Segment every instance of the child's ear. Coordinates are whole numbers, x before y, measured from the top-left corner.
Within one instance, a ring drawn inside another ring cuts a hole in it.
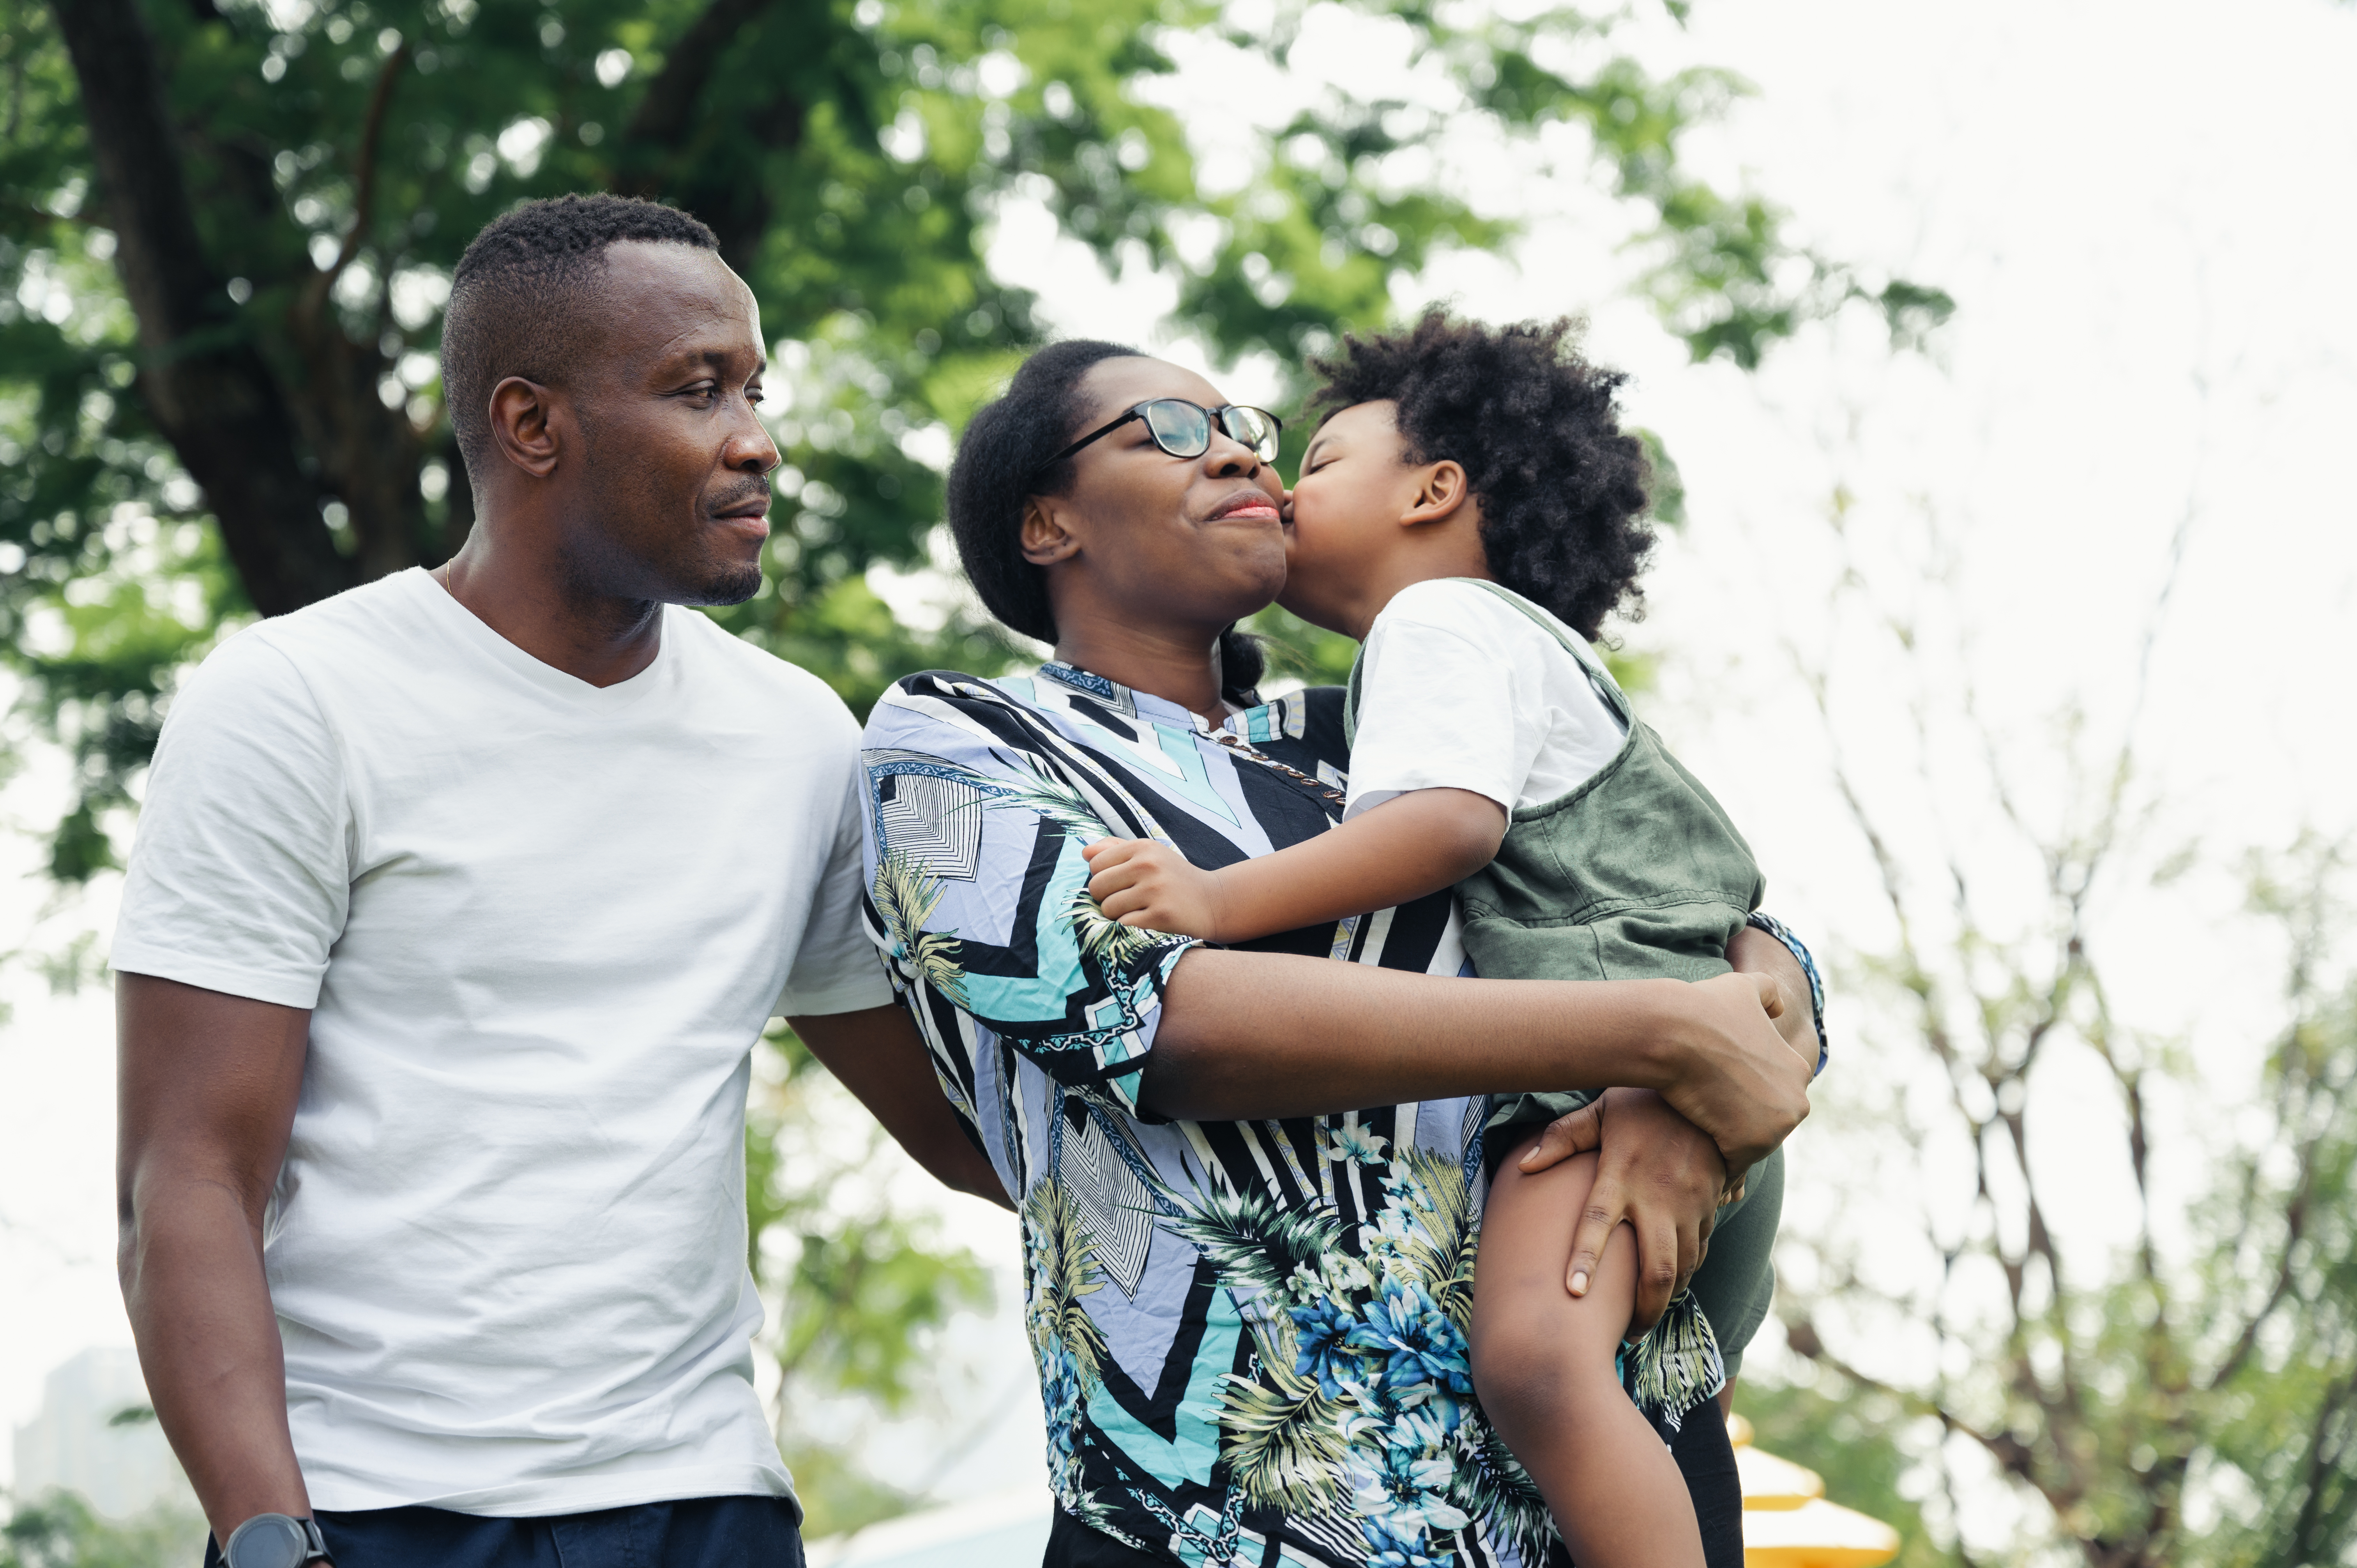
[[[1462,466],[1451,458],[1426,466],[1417,478],[1412,504],[1400,520],[1403,527],[1449,521],[1463,510],[1471,495],[1469,478]]]
[[[1027,499],[1020,532],[1020,546],[1026,560],[1036,566],[1046,566],[1079,553],[1080,541],[1068,531],[1060,516],[1044,498],[1033,497]]]

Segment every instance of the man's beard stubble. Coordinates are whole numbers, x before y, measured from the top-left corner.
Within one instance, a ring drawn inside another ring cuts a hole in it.
[[[594,510],[584,525],[567,532],[563,557],[566,590],[576,596],[704,607],[729,607],[754,597],[763,585],[759,563],[714,559],[710,536],[701,523],[692,537],[647,536],[642,519],[667,513],[666,498],[647,495],[644,485],[619,481],[597,459],[594,441],[584,471]],[[769,493],[766,475],[715,501],[712,510],[737,505]],[[706,510],[699,497],[696,510],[700,519]]]

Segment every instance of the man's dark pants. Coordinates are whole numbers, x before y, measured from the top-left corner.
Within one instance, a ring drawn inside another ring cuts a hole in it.
[[[763,1497],[726,1497],[661,1502],[578,1514],[536,1518],[484,1518],[422,1506],[360,1511],[321,1511],[317,1518],[337,1568],[803,1568],[799,1508],[791,1499]],[[205,1568],[219,1568],[222,1559],[209,1539]]]

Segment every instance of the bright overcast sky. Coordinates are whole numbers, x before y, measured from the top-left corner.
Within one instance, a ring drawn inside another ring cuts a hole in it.
[[[2192,520],[2141,716],[2144,865],[2197,841],[2209,865],[2163,898],[2122,886],[2104,915],[2131,1019],[2248,1055],[2256,1036],[2233,1024],[2271,1001],[2270,977],[2237,968],[2265,947],[2229,924],[2239,852],[2287,840],[2298,822],[2357,829],[2357,733],[2340,642],[2357,617],[2357,489],[2349,478],[2357,403],[2356,212],[2357,8],[2314,0],[2255,0],[2234,6],[2009,0],[1968,8],[1857,0],[1700,0],[1690,30],[1647,38],[1649,60],[1731,67],[1760,88],[1720,130],[1695,138],[1698,167],[1750,181],[1786,208],[1819,252],[1948,288],[1960,309],[1929,357],[1893,357],[1864,320],[1805,334],[1757,376],[1689,364],[1643,309],[1614,295],[1629,270],[1613,217],[1578,180],[1468,148],[1459,177],[1480,202],[1528,217],[1533,232],[1510,256],[1454,259],[1425,287],[1488,319],[1587,311],[1594,354],[1635,372],[1629,407],[1665,437],[1687,481],[1691,527],[1665,550],[1631,646],[1664,657],[1650,714],[1742,821],[1770,871],[1771,906],[1838,955],[1884,940],[1869,866],[1828,788],[1827,752],[1792,674],[1794,655],[1829,670],[1843,744],[1911,853],[1943,813],[1999,889],[2019,881],[2020,861],[1987,834],[1988,790],[1968,768],[1926,790],[1905,767],[1914,682],[1858,607],[1917,618],[1930,651],[1919,673],[1935,747],[1957,745],[1967,686],[2036,818],[2065,800],[2056,716],[2077,703],[2095,737],[2117,735],[2136,691],[2139,647],[2180,521]],[[0,1034],[0,1424],[29,1418],[46,1370],[84,1345],[128,1340],[111,1272],[111,1024],[102,994],[56,1002],[15,972],[16,1020]],[[1128,338],[1166,293],[1150,281],[1117,285],[1011,214],[993,264],[1043,289],[1060,331]],[[1841,1197],[1816,1128],[1795,1161],[1794,1223],[1825,1223]],[[1319,69],[1370,80],[1393,67],[1381,29],[1327,29]],[[1826,519],[1838,489],[1864,598],[1833,612],[1839,561]],[[0,800],[14,822],[39,821],[54,791],[36,768]],[[104,891],[43,927],[48,948],[108,915]],[[1011,1315],[996,1324],[991,1381],[1024,1359]],[[2094,1226],[2120,1173],[2093,1168],[2080,1226]],[[1206,63],[1191,103],[1251,102]],[[43,897],[27,879],[0,940],[16,940]],[[1266,373],[1238,368],[1229,395],[1266,395]],[[1945,552],[1944,588],[1924,587],[1931,538]],[[1575,176],[1584,167],[1569,137],[1546,150]],[[2222,1092],[2248,1062],[2222,1060]]]

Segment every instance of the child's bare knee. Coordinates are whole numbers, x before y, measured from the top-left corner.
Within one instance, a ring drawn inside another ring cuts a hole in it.
[[[1479,1322],[1470,1348],[1470,1368],[1477,1395],[1491,1416],[1508,1425],[1554,1421],[1569,1402],[1577,1378],[1566,1337],[1540,1313],[1501,1313]]]

